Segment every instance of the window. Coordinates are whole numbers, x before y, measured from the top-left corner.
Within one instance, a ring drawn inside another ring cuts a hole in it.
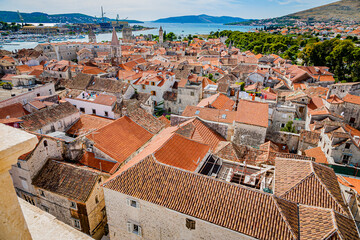
[[[186,218],[186,227],[191,230],[194,230],[195,228],[195,223],[197,223],[193,220]]]
[[[80,112],[85,113],[85,109],[82,107],[80,107]]]
[[[77,209],[77,206],[75,202],[71,201],[70,202],[70,208],[75,209]]]
[[[139,208],[139,204],[138,201],[129,199],[127,199],[127,205],[128,205],[135,208]]]
[[[101,184],[101,180],[102,182],[101,176],[98,180],[98,183]]]
[[[287,114],[282,114],[282,118],[286,119],[287,118]]]
[[[345,145],[345,149],[350,149],[351,143],[346,143]]]
[[[20,168],[21,168],[21,163],[19,162],[17,162],[17,167]]]
[[[285,124],[283,123],[282,122],[280,126],[282,127],[280,128],[283,128],[285,127]]]
[[[142,89],[146,89],[146,86],[144,85],[142,85]]]
[[[342,162],[344,164],[348,164],[351,157],[352,156],[347,155],[343,155]]]
[[[151,95],[156,96],[156,91],[151,91]]]
[[[108,116],[108,112],[106,110],[104,113],[107,118]]]
[[[52,95],[52,91],[53,90],[49,89],[49,94]]]
[[[44,143],[44,147],[47,147],[48,145],[47,140],[44,140],[43,145]]]
[[[106,216],[106,208],[105,207],[101,210],[102,214],[102,217],[105,218]]]
[[[92,109],[92,114],[96,115],[96,109]]]
[[[352,119],[351,117],[349,123],[352,124],[356,123],[355,122],[355,118],[352,117]]]
[[[155,83],[153,82],[150,83],[152,84],[150,85],[155,86]]]
[[[129,233],[133,233],[139,236],[141,236],[141,227],[137,224],[131,222],[127,222],[127,228]]]
[[[98,196],[95,196],[95,203],[98,204],[99,203]]]
[[[193,96],[194,96],[194,92],[191,92],[190,95]]]
[[[195,115],[199,115],[200,111],[198,109],[195,113]]]
[[[37,97],[41,96],[40,95],[40,93],[37,93]]]
[[[44,191],[40,189],[39,190],[40,196],[45,197]]]
[[[226,114],[223,114],[222,117],[222,119],[226,119]]]
[[[80,223],[81,222],[77,219],[73,219],[74,221],[74,227],[80,229],[81,228]]]

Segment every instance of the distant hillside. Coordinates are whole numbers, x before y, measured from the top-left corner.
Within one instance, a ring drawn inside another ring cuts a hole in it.
[[[288,15],[288,16],[292,17],[307,18],[312,18],[316,20],[349,20],[360,21],[360,0],[344,0],[325,5],[307,10]]]
[[[98,19],[94,17],[79,13],[60,14],[56,14],[50,15],[45,13],[37,12],[31,13],[20,13],[26,23],[67,23],[65,22],[74,23],[92,23],[97,21]],[[7,22],[20,22],[19,16],[18,16],[17,12],[9,11],[0,11],[0,21]],[[141,21],[133,20],[126,20],[127,22],[132,23],[142,23]],[[113,19],[105,18],[105,20],[115,20]]]
[[[194,15],[182,16],[165,18],[159,19],[154,22],[163,23],[220,23],[220,24],[233,22],[237,22],[248,21],[245,19],[236,17],[222,16],[218,17],[214,16],[211,16],[203,14],[204,15]]]

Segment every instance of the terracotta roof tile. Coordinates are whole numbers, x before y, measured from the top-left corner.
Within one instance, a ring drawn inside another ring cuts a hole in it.
[[[71,127],[67,132],[67,134],[79,136],[87,133],[101,128],[113,122],[114,120],[97,116],[96,115],[82,114],[77,122],[71,126]]]
[[[324,153],[321,149],[321,147],[318,147],[314,148],[308,149],[304,151],[306,156],[312,157],[315,158],[315,162],[324,164],[328,164],[328,163],[327,159]]]
[[[97,173],[72,165],[54,160],[48,160],[46,164],[42,168],[33,180],[32,184],[37,187],[66,197],[75,200],[82,202],[86,202],[99,176]]]
[[[334,210],[315,207],[302,205],[299,205],[299,219],[300,233],[301,239],[311,240],[314,239],[348,239],[346,240],[355,239],[360,239],[357,232],[355,224],[353,220],[334,211]]]
[[[343,99],[344,102],[346,102],[354,104],[360,105],[360,96],[353,95],[349,94],[347,94]]]
[[[297,209],[296,204],[279,199],[271,195],[237,185],[224,182],[205,176],[185,171],[159,163],[150,156],[129,168],[116,177],[106,182],[103,186],[109,189],[159,205],[164,207],[232,230],[238,232],[260,239],[296,239],[298,230],[295,218],[297,217]]]
[[[111,161],[104,159],[96,158],[94,154],[94,153],[86,151],[83,155],[79,162],[81,164],[100,171],[110,173],[113,168],[115,167],[116,163],[116,162]]]
[[[267,128],[268,126],[268,104],[259,102],[244,100],[239,100],[238,107],[236,114],[236,122],[263,127]]]
[[[105,153],[115,160],[121,163],[140,148],[148,141],[154,136],[152,134],[136,123],[129,118],[125,116],[97,130],[96,133],[91,133],[86,136],[96,144],[94,146]]]
[[[0,119],[1,119],[5,118],[9,116],[12,118],[17,118],[22,117],[29,114],[29,112],[24,109],[21,103],[17,103],[10,105],[0,108]]]
[[[212,150],[215,150],[218,145],[221,141],[227,141],[224,138],[214,131],[212,130],[203,123],[200,119],[195,118],[182,124],[176,132],[177,133],[190,139],[206,144],[210,146]]]
[[[339,185],[334,171],[330,168],[313,162],[292,160],[278,159],[275,162],[275,194],[289,200],[303,204],[326,208],[331,208],[343,214],[348,215],[349,213],[342,197]]]
[[[180,168],[191,171],[195,171],[210,149],[209,145],[202,144],[191,140],[177,134],[174,134],[163,146],[156,151],[154,155],[157,160],[165,164]]]
[[[128,115],[131,119],[132,120],[153,134],[155,134],[159,132],[160,130],[164,128],[164,126],[163,122],[156,118],[152,115],[145,111],[144,109],[140,108],[136,108],[135,110],[131,111],[128,112]]]
[[[182,114],[182,116],[191,117],[198,117],[204,120],[206,120],[216,122],[230,123],[231,124],[235,121],[237,113],[234,111],[230,111],[218,109],[205,108],[193,106],[188,105]]]
[[[36,131],[49,124],[50,123],[52,123],[69,116],[73,114],[79,113],[78,109],[74,106],[71,104],[67,102],[56,105],[52,106],[51,106],[22,117],[20,118],[24,121],[21,125],[23,129],[31,131]]]

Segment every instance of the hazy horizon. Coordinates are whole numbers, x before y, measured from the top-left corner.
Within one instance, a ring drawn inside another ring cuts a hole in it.
[[[260,0],[256,1],[242,0],[179,0],[175,2],[171,2],[164,0],[139,0],[135,2],[119,0],[120,1],[106,0],[101,1],[95,0],[64,0],[60,1],[50,0],[36,0],[32,1],[24,0],[19,0],[9,3],[9,0],[0,0],[2,7],[1,11],[17,11],[30,13],[33,12],[41,12],[49,14],[78,13],[99,17],[101,16],[101,5],[104,9],[105,17],[114,18],[119,14],[120,19],[128,18],[133,20],[150,21],[162,18],[189,15],[198,15],[205,14],[213,16],[227,16],[238,17],[248,19],[258,19],[278,17],[311,8],[334,2],[334,0],[321,0],[317,1],[303,0]]]

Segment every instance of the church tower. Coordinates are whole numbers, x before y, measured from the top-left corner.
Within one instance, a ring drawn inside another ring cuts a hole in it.
[[[162,44],[163,42],[163,31],[162,26],[160,26],[159,33],[159,43]]]
[[[113,27],[112,38],[110,47],[111,53],[111,57],[113,61],[117,64],[120,64],[121,54],[121,47],[120,42],[117,36],[117,34],[115,28],[116,27]]]
[[[89,30],[89,32],[88,36],[89,42],[94,43],[96,43],[96,36],[91,27]]]

